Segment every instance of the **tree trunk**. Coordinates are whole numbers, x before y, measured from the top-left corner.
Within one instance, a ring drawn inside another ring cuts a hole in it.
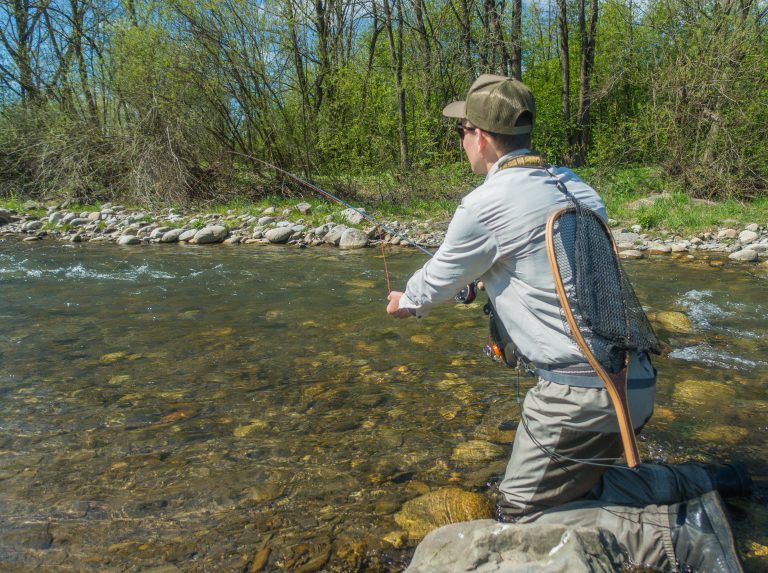
[[[577,115],[578,145],[574,165],[579,166],[584,165],[589,151],[590,141],[590,109],[592,104],[591,77],[594,64],[594,57],[598,11],[598,0],[590,0],[589,26],[586,25],[585,0],[581,0],[580,5],[579,23],[582,40],[581,51],[580,74],[579,105]]]
[[[522,0],[513,0],[512,29],[511,42],[512,46],[511,67],[511,73],[514,78],[520,80],[522,79]]]
[[[465,73],[468,81],[468,85],[474,81],[475,77],[474,67],[472,61],[472,43],[471,20],[471,8],[468,0],[459,0],[459,5],[460,9],[458,13],[453,9],[457,17],[461,32],[462,42],[462,54],[464,62]],[[450,7],[454,8],[452,2]]]
[[[314,103],[315,111],[319,111],[322,106],[325,95],[325,79],[330,67],[329,48],[329,37],[327,7],[322,0],[315,0],[315,21],[317,32],[317,48],[319,55],[319,65],[315,81],[315,101]]]
[[[570,94],[570,67],[569,38],[566,0],[558,0],[558,17],[559,39],[561,74],[561,108],[562,120],[565,127],[567,146],[565,161],[570,164],[573,145],[573,131],[571,127]]]
[[[418,33],[422,52],[422,73],[424,80],[424,96],[423,100],[425,113],[428,113],[432,90],[431,74],[432,68],[432,51],[430,41],[424,21],[424,0],[413,0],[416,23],[416,29]]]
[[[398,125],[400,156],[400,166],[403,171],[407,171],[410,167],[410,163],[408,150],[407,127],[406,95],[403,83],[403,16],[401,0],[395,0],[395,6],[397,21],[397,38],[395,38],[393,18],[389,0],[383,0],[385,24],[391,57],[392,67],[397,95],[398,107]]]

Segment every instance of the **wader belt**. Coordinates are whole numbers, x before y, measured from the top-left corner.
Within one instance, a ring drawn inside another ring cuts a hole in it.
[[[565,385],[584,388],[596,388],[600,389],[605,388],[605,384],[594,371],[589,364],[584,363],[570,366],[536,367],[534,370],[535,375],[544,380],[555,383]],[[656,378],[642,378],[634,379],[630,378],[627,382],[628,389],[644,389],[652,386],[656,383]]]

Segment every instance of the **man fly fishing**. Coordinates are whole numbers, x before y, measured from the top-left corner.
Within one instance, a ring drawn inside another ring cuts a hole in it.
[[[507,363],[532,373],[539,381],[525,396],[519,426],[505,474],[499,485],[497,519],[521,523],[532,522],[604,528],[614,533],[631,562],[669,570],[684,566],[697,571],[742,571],[719,494],[744,495],[751,484],[740,466],[668,465],[639,463],[634,435],[652,416],[657,375],[647,354],[658,350],[658,343],[622,271],[605,224],[605,206],[596,192],[568,169],[551,167],[529,149],[536,112],[533,95],[522,82],[501,76],[481,75],[471,86],[465,100],[446,105],[443,115],[454,120],[473,173],[486,175],[484,183],[465,196],[453,216],[440,249],[408,281],[404,292],[391,291],[386,311],[395,318],[425,317],[434,305],[450,301],[463,286],[478,279],[485,285],[495,349]],[[630,467],[616,464],[623,451]]]

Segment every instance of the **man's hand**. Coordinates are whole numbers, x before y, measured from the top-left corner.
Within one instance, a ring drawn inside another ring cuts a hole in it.
[[[404,293],[397,291],[391,291],[388,297],[388,301],[387,310],[388,314],[395,318],[407,318],[413,315],[410,310],[403,308],[399,308],[399,302]]]

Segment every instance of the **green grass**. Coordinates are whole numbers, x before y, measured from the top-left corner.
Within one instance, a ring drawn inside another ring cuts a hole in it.
[[[640,167],[617,170],[607,175],[594,170],[579,170],[579,175],[599,191],[605,202],[609,216],[623,224],[639,224],[646,230],[668,231],[680,233],[696,233],[724,226],[745,225],[751,223],[764,223],[768,218],[768,196],[748,202],[741,202],[733,200],[710,204],[692,199],[683,192],[678,182],[663,174],[660,169]],[[637,201],[651,195],[665,194],[649,205],[636,205]]]

